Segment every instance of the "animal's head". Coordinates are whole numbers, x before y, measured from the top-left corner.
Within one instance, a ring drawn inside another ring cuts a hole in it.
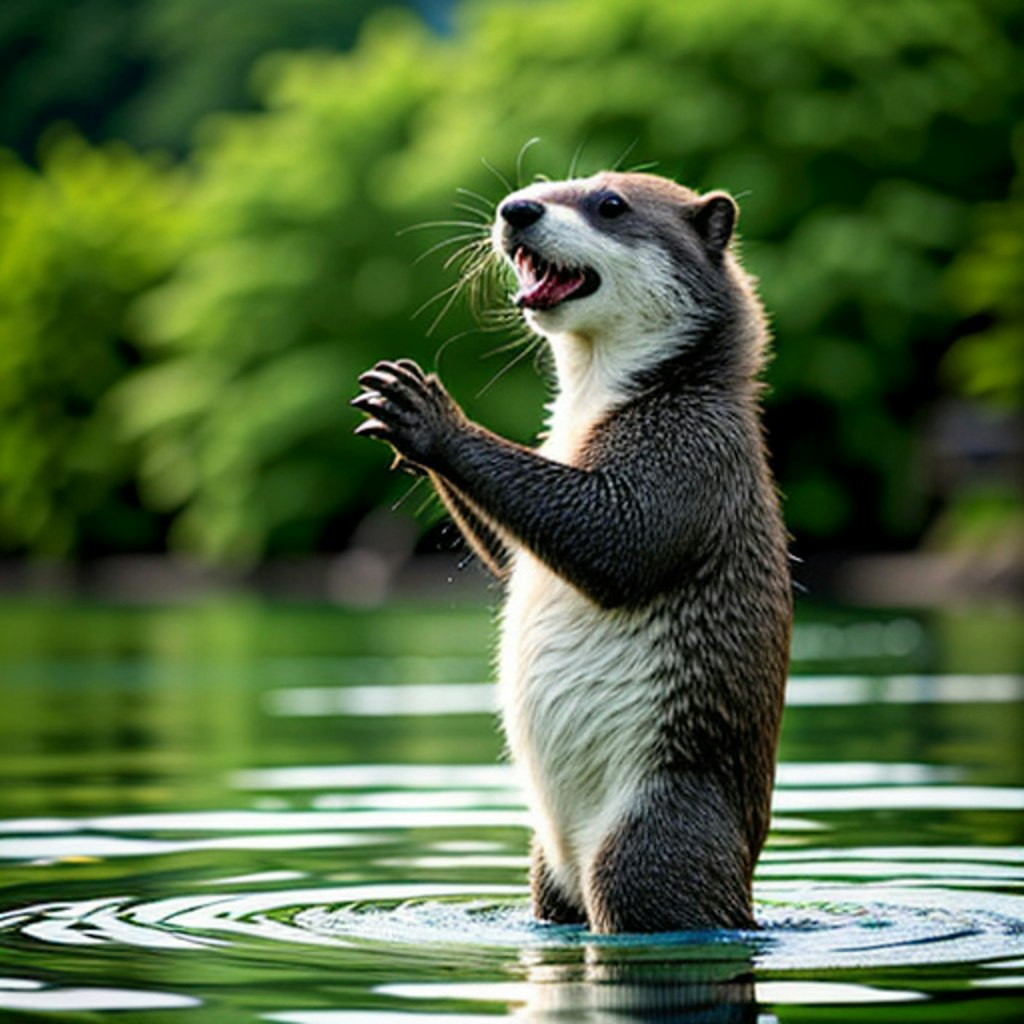
[[[491,242],[513,265],[519,287],[514,299],[535,331],[548,336],[571,335],[592,339],[639,334],[689,334],[697,321],[717,314],[734,282],[735,267],[727,253],[737,215],[736,203],[726,193],[714,192],[702,196],[667,179],[650,174],[605,172],[586,179],[535,183],[508,196],[499,206]]]

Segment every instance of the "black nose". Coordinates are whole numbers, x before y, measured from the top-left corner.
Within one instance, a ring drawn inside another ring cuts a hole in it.
[[[538,202],[526,199],[508,200],[499,207],[500,216],[512,227],[518,229],[526,228],[540,219],[544,212],[544,206]]]

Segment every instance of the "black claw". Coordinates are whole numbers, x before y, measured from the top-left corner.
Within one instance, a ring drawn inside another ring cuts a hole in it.
[[[422,384],[425,378],[423,372],[414,361],[406,359],[379,364],[377,368],[384,369],[387,373],[400,382],[405,382],[413,386],[418,386]]]
[[[383,397],[378,393],[374,391],[366,391],[351,399],[349,404],[353,407],[362,410],[366,409],[373,410],[379,408]]]
[[[421,381],[425,379],[425,373],[416,362],[410,359],[404,358],[396,361],[395,365],[407,371],[416,378]]]
[[[377,368],[365,372],[359,376],[358,381],[364,388],[373,389],[389,386],[395,384],[395,379],[393,375],[383,372]]]
[[[366,436],[379,439],[384,439],[391,432],[386,424],[379,420],[371,418],[366,420],[354,428],[354,434],[361,436]]]

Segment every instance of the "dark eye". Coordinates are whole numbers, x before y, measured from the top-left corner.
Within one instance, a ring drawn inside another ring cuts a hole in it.
[[[616,218],[624,214],[629,210],[629,206],[625,199],[619,195],[614,193],[610,193],[601,198],[597,208],[600,215],[605,218],[610,219]]]

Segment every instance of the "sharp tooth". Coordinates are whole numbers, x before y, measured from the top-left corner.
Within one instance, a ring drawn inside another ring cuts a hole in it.
[[[524,248],[519,248],[515,253],[513,259],[518,276],[523,283],[527,283],[533,279],[534,273],[532,255]]]

